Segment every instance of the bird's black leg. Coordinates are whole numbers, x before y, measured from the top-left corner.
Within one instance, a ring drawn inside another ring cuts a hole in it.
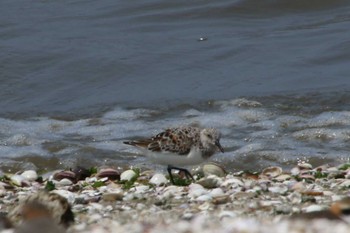
[[[193,182],[195,181],[191,173],[186,169],[177,167],[170,165],[168,165],[167,170],[169,174],[170,179],[173,185],[174,183],[174,182],[171,170],[173,169],[177,170],[182,171],[185,173],[187,179],[191,179],[190,178],[194,181]]]

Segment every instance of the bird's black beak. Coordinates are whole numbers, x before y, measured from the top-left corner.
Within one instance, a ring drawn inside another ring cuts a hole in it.
[[[224,150],[219,141],[216,141],[215,144],[219,149],[223,154],[224,152]]]

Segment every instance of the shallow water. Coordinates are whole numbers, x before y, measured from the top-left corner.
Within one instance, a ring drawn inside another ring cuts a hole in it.
[[[67,120],[44,117],[39,117],[13,120],[1,118],[0,126],[2,163],[2,170],[20,170],[26,169],[49,170],[60,168],[68,168],[78,166],[111,166],[116,167],[133,166],[160,169],[162,167],[152,164],[134,148],[121,143],[126,139],[146,137],[157,133],[167,127],[182,125],[194,125],[218,128],[222,134],[222,146],[226,149],[224,154],[218,153],[210,160],[223,164],[227,170],[234,171],[242,169],[249,170],[258,170],[270,165],[277,165],[286,168],[292,167],[299,161],[306,161],[316,165],[328,163],[336,165],[340,163],[349,162],[350,118],[350,111],[342,109],[343,105],[338,103],[348,100],[349,95],[339,99],[317,95],[313,96],[260,98],[255,100],[241,99],[203,102],[196,105],[182,105],[165,108],[124,108],[118,107],[105,113],[100,117]]]
[[[316,164],[349,161],[348,150],[349,70],[350,5],[348,1],[336,0],[278,0],[194,1],[163,2],[158,0],[146,1],[79,1],[3,0],[0,4],[0,159],[2,170],[37,169],[46,170],[83,164],[87,166],[100,165],[133,165],[152,166],[133,149],[121,144],[123,139],[152,135],[167,127],[185,124],[195,124],[219,128],[223,134],[223,145],[227,148],[225,154],[213,157],[215,161],[224,162],[229,170],[244,169],[257,169],[269,165],[291,166],[298,160],[310,160]],[[242,98],[246,100],[246,104],[239,105]],[[255,107],[252,101],[259,102]]]

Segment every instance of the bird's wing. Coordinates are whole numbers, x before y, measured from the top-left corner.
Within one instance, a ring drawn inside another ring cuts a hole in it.
[[[138,140],[134,141],[128,141],[123,143],[131,145],[149,150],[155,152],[170,152],[175,153],[180,155],[184,155],[189,153],[193,145],[194,141],[193,132],[185,130],[181,128],[171,128],[173,129],[168,129],[164,131],[149,139]]]

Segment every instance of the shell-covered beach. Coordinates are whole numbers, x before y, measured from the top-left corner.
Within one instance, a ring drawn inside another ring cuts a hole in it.
[[[152,170],[134,168],[121,171],[112,168],[63,170],[39,176],[31,170],[14,175],[7,174],[1,178],[1,211],[6,213],[13,226],[5,232],[21,232],[21,225],[26,224],[27,232],[33,231],[40,232],[40,223],[30,224],[36,217],[25,217],[21,215],[21,208],[28,204],[28,197],[35,200],[48,207],[47,217],[42,221],[48,221],[59,232],[163,232],[240,232],[244,233],[273,232],[349,232],[350,188],[350,164],[342,164],[332,167],[326,165],[315,167],[307,163],[298,164],[290,170],[284,170],[279,167],[269,167],[257,172],[242,171],[228,174],[220,165],[208,163],[191,171],[197,180],[193,183],[183,178],[181,174],[176,175],[175,185],[170,184],[166,176],[162,173]],[[74,217],[70,217],[63,220],[62,215],[69,216],[67,212],[72,212]],[[28,211],[37,212],[35,205],[31,205]],[[57,196],[64,197],[65,201],[56,201]],[[48,199],[46,195],[55,195]]]

